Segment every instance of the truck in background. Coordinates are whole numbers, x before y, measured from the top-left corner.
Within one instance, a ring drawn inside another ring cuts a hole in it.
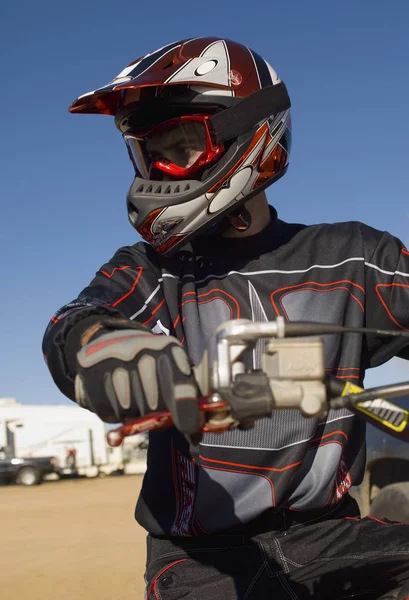
[[[32,486],[40,484],[46,476],[53,474],[59,475],[59,469],[55,457],[42,457],[20,458],[15,458],[8,448],[0,447],[0,480],[5,483],[14,483],[26,486]]]

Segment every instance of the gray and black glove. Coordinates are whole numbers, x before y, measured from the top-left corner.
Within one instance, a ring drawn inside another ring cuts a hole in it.
[[[96,332],[81,337],[87,341],[76,355],[77,367],[75,381],[75,392],[76,400],[81,406],[94,412],[105,422],[121,422],[161,410],[171,411],[174,426],[186,435],[196,434],[201,428],[201,419],[197,399],[200,393],[187,355],[179,341],[174,337],[154,334],[142,325],[129,321],[102,316],[99,327],[95,327]]]

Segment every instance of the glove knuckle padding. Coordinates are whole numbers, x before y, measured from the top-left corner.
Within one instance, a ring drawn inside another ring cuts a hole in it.
[[[151,338],[160,336],[155,336],[150,333],[140,332],[136,330],[113,331],[100,337],[95,341],[81,349],[77,355],[77,359],[81,367],[85,368],[89,368],[105,360],[114,359],[125,362],[130,362],[143,350],[149,348],[152,344]]]
[[[131,393],[129,373],[127,369],[119,367],[113,371],[112,376],[112,383],[119,403],[122,408],[126,410],[130,408],[131,404]]]
[[[156,369],[156,361],[155,357],[149,354],[143,354],[138,361],[137,366],[138,373],[142,389],[147,403],[150,409],[154,411],[158,408],[159,400],[159,393]]]
[[[130,375],[130,381],[132,392],[132,396],[135,401],[139,411],[142,416],[146,413],[146,405],[144,399],[144,393],[138,372],[137,372],[136,368],[131,370]]]
[[[103,385],[105,394],[109,401],[109,403],[114,412],[116,417],[120,420],[120,405],[119,400],[117,396],[113,381],[113,379],[111,371],[109,371],[103,374]]]
[[[84,383],[82,377],[78,374],[75,379],[75,394],[76,400],[79,405],[84,408],[88,408],[87,395],[85,389]]]
[[[171,353],[174,361],[179,370],[185,375],[191,375],[191,367],[190,363],[186,353],[181,346],[173,345],[171,348]]]
[[[176,401],[181,400],[185,398],[197,398],[197,388],[193,383],[189,382],[184,383],[179,383],[175,384],[174,389],[174,394]]]

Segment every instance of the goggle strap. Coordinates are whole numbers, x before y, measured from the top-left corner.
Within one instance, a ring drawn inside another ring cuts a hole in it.
[[[280,83],[260,89],[249,96],[241,100],[236,104],[216,114],[209,119],[216,144],[219,144],[251,131],[256,124],[272,116],[285,111],[291,107],[291,102],[285,84],[281,81]]]

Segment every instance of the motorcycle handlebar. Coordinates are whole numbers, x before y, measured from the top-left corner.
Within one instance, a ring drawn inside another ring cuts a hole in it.
[[[241,319],[229,321],[219,326],[216,332],[217,352],[209,394],[198,399],[199,409],[203,414],[203,432],[221,432],[241,424],[231,416],[230,405],[222,398],[223,390],[229,396],[228,390],[234,389],[234,380],[238,373],[243,373],[244,365],[240,362],[244,350],[253,348],[257,340],[268,338],[264,352],[267,359],[264,364],[272,389],[273,408],[298,408],[303,412],[301,401],[304,392],[308,397],[310,381],[320,382],[317,399],[321,393],[321,410],[348,408],[358,416],[400,440],[409,442],[409,412],[389,402],[386,398],[401,396],[409,393],[409,382],[365,390],[352,382],[338,379],[333,376],[324,376],[322,342],[321,338],[313,338],[313,343],[307,344],[300,338],[337,333],[375,333],[386,336],[409,336],[408,332],[373,330],[306,322],[286,322],[279,316],[276,321],[259,323]],[[110,446],[119,446],[125,437],[143,432],[164,429],[173,425],[170,412],[160,411],[127,421],[119,427],[108,432],[107,439]],[[282,380],[290,381],[297,390],[297,395],[287,397],[285,388],[279,387]],[[304,404],[304,414],[308,414],[316,399],[313,392],[311,405]],[[205,379],[207,376],[207,361],[205,361]],[[303,389],[302,381],[307,382]]]

